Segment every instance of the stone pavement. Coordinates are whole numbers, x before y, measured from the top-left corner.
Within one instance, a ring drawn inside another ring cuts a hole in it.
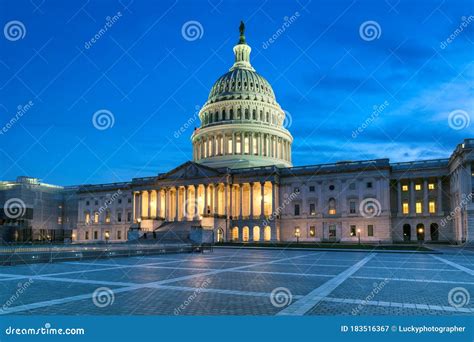
[[[66,262],[50,264],[35,264],[0,267],[0,314],[45,315],[416,315],[473,315],[474,307],[470,297],[474,292],[474,254],[463,252],[437,255],[423,254],[331,251],[253,250],[247,249],[215,249],[214,253],[196,254],[175,254]]]

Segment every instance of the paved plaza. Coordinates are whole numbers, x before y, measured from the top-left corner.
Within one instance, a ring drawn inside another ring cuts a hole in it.
[[[470,297],[474,292],[474,253],[426,254],[365,252],[272,250],[252,249],[215,249],[213,253],[197,254],[176,254],[52,263],[0,267],[0,314],[41,315],[473,315],[474,307]]]

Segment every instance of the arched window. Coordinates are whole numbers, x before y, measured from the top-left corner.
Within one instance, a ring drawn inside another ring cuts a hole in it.
[[[417,240],[420,241],[424,241],[425,237],[424,225],[421,223],[420,223],[416,226],[417,232]]]
[[[241,108],[238,108],[237,111],[237,120],[240,120],[241,118],[242,113]]]
[[[233,227],[232,232],[232,240],[234,241],[238,241],[239,239],[239,228],[237,227]]]
[[[222,228],[218,228],[217,231],[217,242],[223,242],[224,240],[224,233]]]
[[[233,109],[230,109],[230,120],[233,120],[234,118],[234,114]]]
[[[271,228],[270,226],[266,226],[264,229],[264,241],[270,241],[271,239]]]
[[[247,107],[245,110],[245,119],[248,120],[249,120],[249,110]]]
[[[252,114],[252,119],[255,120],[256,120],[256,111],[257,110],[253,109]]]
[[[97,223],[95,224],[99,223],[99,212],[94,212],[94,223]]]
[[[331,215],[335,215],[336,213],[336,200],[334,198],[330,198],[328,202],[328,214]]]
[[[224,108],[222,111],[222,120],[227,120],[226,115],[226,111]]]
[[[258,226],[254,226],[253,229],[253,241],[260,241],[260,227]]]
[[[244,226],[243,228],[242,235],[242,241],[244,242],[248,242],[249,240],[249,228],[248,226]]]
[[[408,224],[404,224],[403,227],[403,240],[407,242],[411,240],[411,226]]]
[[[89,211],[85,211],[84,214],[84,220],[86,224],[89,224],[90,222],[90,213]]]

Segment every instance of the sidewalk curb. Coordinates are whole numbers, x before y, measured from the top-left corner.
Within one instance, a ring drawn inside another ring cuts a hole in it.
[[[391,253],[414,254],[438,254],[442,255],[444,253],[437,251],[426,251],[404,250],[382,250],[360,249],[355,249],[333,248],[301,248],[287,247],[289,248],[281,247],[267,247],[245,246],[220,246],[214,245],[214,248],[231,249],[246,249],[269,250],[285,250],[289,251],[293,250],[298,251],[318,251],[341,252],[356,252],[379,253]]]

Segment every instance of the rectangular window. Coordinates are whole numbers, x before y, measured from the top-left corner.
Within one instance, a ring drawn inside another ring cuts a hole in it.
[[[415,184],[415,189],[416,191],[420,191],[422,188],[421,184]]]
[[[436,213],[436,205],[435,201],[429,201],[429,213]]]
[[[407,192],[408,190],[408,185],[402,185],[402,190],[403,192]]]
[[[94,239],[97,240],[98,238],[98,232],[96,231],[94,231]]]
[[[86,201],[86,206],[89,206],[90,204],[90,202],[88,201]]]
[[[236,136],[236,152],[234,153],[238,154],[241,154],[241,136]]]
[[[409,214],[409,203],[407,202],[403,202],[402,205],[402,210],[403,214]]]
[[[336,213],[336,209],[332,208],[330,208],[328,212],[330,216],[331,215],[335,215]]]
[[[254,155],[258,155],[258,141],[255,139],[253,139],[252,150],[253,148],[253,153]]]
[[[310,215],[312,216],[316,215],[315,205],[314,203],[310,203],[309,207]]]
[[[132,212],[127,212],[127,222],[131,222]]]
[[[122,232],[123,231],[119,230],[117,232],[117,239],[120,240],[122,239]]]
[[[227,147],[227,153],[229,154],[233,154],[233,142],[231,137],[228,138]]]
[[[366,188],[372,188],[373,186],[372,182],[367,182],[366,186],[368,187]]]
[[[350,235],[352,236],[356,236],[356,227],[355,225],[351,225],[350,228]]]
[[[123,213],[119,212],[117,214],[117,222],[122,222],[122,214]]]
[[[122,199],[118,199],[118,204],[121,204],[122,203]]]
[[[245,154],[249,154],[250,152],[250,147],[249,138],[250,137],[246,136],[244,138],[244,152]]]
[[[89,233],[87,230],[85,233],[85,240],[89,240]]]
[[[367,233],[369,237],[375,236],[374,235],[374,226],[372,225],[368,225],[367,228]]]
[[[422,202],[416,202],[416,206],[415,209],[417,214],[423,213],[422,212]]]
[[[310,226],[310,232],[309,230],[310,237],[315,237],[315,233],[316,231],[315,226]]]
[[[132,199],[130,198],[128,198],[128,203],[131,203],[132,201]]]
[[[356,203],[355,201],[351,201],[349,202],[350,208],[350,214],[355,214],[356,212]]]
[[[91,213],[87,212],[85,214],[85,223],[88,224],[90,223],[90,214]]]
[[[428,186],[429,191],[430,190],[434,190],[435,188],[435,184],[433,183],[429,183]]]
[[[309,190],[310,192],[314,192],[315,190],[315,186],[309,186]]]
[[[294,209],[294,214],[295,216],[299,216],[300,214],[300,208],[299,204],[295,204]]]
[[[99,223],[99,214],[100,213],[96,212],[94,214],[94,223],[97,223],[95,224]]]
[[[110,211],[107,210],[106,212],[105,221],[106,223],[110,223],[111,222]]]

